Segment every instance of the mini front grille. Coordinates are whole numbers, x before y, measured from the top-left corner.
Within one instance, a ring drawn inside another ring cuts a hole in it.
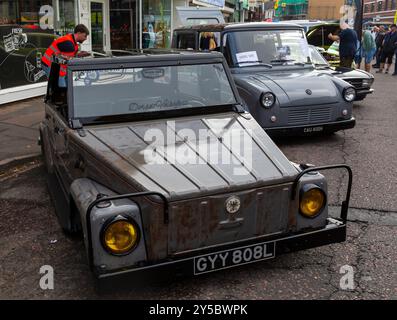
[[[324,122],[331,121],[331,107],[318,107],[314,108],[307,109],[309,108],[302,109],[298,108],[290,108],[288,115],[288,124],[292,125],[301,124],[306,124]]]

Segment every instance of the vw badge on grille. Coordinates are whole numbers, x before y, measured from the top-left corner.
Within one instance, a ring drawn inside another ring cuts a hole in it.
[[[226,201],[225,205],[226,211],[230,214],[234,214],[238,212],[240,208],[241,204],[240,200],[239,198],[235,196],[230,196]]]

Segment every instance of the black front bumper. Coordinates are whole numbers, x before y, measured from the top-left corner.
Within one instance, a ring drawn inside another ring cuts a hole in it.
[[[350,129],[354,127],[356,123],[356,121],[354,117],[349,118],[351,119],[332,122],[307,125],[296,126],[284,127],[268,128],[264,128],[270,136],[301,136],[318,134],[329,133],[335,132],[341,130]]]
[[[145,279],[164,278],[170,275],[183,275],[185,276],[194,275],[194,268],[195,258],[204,255],[226,251],[251,245],[259,244],[265,242],[274,242],[275,246],[274,258],[282,254],[321,246],[336,243],[342,242],[346,240],[346,223],[340,220],[333,219],[329,219],[327,224],[324,228],[297,234],[286,234],[270,237],[261,237],[248,241],[238,242],[209,249],[197,250],[192,253],[162,261],[158,261],[154,263],[140,266],[133,268],[105,273],[101,273],[94,269],[94,275],[102,281],[110,280],[109,284],[114,284],[114,278],[124,278],[127,276],[132,276],[136,279]],[[263,259],[249,262],[252,263],[263,261]],[[238,264],[232,267],[239,267],[245,264]],[[211,271],[222,271],[223,269],[217,269]]]
[[[179,254],[171,255],[165,260],[148,262],[144,261],[137,265],[119,270],[114,270],[106,272],[93,265],[93,254],[90,218],[92,208],[100,202],[118,199],[129,198],[133,198],[150,195],[156,195],[163,199],[164,203],[164,223],[168,225],[168,203],[166,198],[156,192],[144,192],[99,198],[90,204],[86,214],[89,245],[88,249],[90,266],[96,277],[101,280],[104,285],[115,285],[116,279],[121,280],[120,284],[124,284],[125,276],[134,275],[135,280],[143,281],[144,284],[152,280],[176,274],[190,275],[195,274],[196,260],[206,255],[219,255],[226,252],[241,251],[253,246],[257,247],[262,245],[271,247],[270,257],[267,251],[263,250],[264,255],[258,258],[245,260],[244,263],[236,263],[225,268],[219,268],[199,273],[201,274],[225,269],[276,257],[281,254],[306,249],[313,248],[334,243],[342,242],[346,240],[346,231],[347,217],[353,177],[352,171],[350,167],[344,164],[334,165],[316,167],[308,167],[300,172],[295,178],[292,185],[291,196],[291,200],[295,200],[298,183],[305,174],[327,170],[342,169],[348,171],[348,181],[345,200],[342,202],[340,219],[336,219],[328,218],[326,226],[320,229],[308,230],[303,230],[298,233],[288,233],[273,235],[272,236],[266,235],[246,240],[242,240],[231,243],[194,250]]]

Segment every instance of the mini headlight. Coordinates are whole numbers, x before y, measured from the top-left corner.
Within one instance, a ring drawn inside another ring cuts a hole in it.
[[[324,207],[326,202],[326,197],[324,191],[319,187],[315,185],[305,185],[301,192],[300,199],[300,213],[306,217],[313,218],[320,214]]]
[[[344,98],[347,102],[351,102],[355,100],[356,96],[356,90],[354,88],[350,87],[350,88],[345,89],[343,93],[343,96]]]
[[[102,242],[106,250],[112,254],[118,255],[122,255],[130,253],[136,246],[139,240],[139,230],[137,226],[133,221],[123,217],[119,216],[113,220],[105,226],[102,235]]]
[[[276,98],[274,94],[273,93],[267,92],[268,93],[263,93],[261,96],[260,101],[263,107],[267,108],[271,108],[275,103],[276,102]]]

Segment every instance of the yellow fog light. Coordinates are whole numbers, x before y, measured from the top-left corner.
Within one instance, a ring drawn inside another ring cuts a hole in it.
[[[105,227],[103,234],[103,243],[106,250],[113,254],[119,255],[126,254],[130,252],[134,249],[138,242],[139,238],[139,230],[135,223],[125,218],[121,217],[118,219],[114,220]]]
[[[313,185],[306,185],[301,193],[300,202],[300,213],[307,217],[312,218],[316,217],[322,210],[325,206],[326,198],[324,191],[317,186]]]

